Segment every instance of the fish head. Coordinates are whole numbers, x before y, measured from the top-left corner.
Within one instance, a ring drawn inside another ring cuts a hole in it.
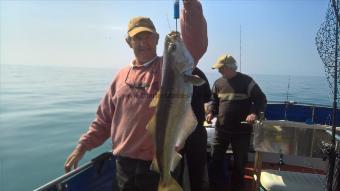
[[[185,73],[190,75],[192,71],[194,66],[194,60],[192,56],[188,50],[187,49],[181,37],[179,32],[175,32],[173,31],[166,36],[164,49],[164,55],[165,59],[169,59],[172,60],[171,65],[172,63],[172,68],[179,73],[183,74]]]

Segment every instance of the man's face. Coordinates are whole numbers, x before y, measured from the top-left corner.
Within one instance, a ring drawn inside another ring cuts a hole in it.
[[[225,72],[226,68],[227,67],[223,66],[219,68],[218,67],[218,72],[223,75]]]
[[[139,62],[144,63],[150,60],[156,56],[156,46],[158,42],[158,34],[153,33],[149,32],[141,32],[130,38],[130,40],[128,43],[129,45],[133,50],[136,58]]]
[[[219,73],[224,77],[231,78],[234,76],[235,76],[236,73],[237,72],[227,66],[222,66],[222,67],[218,69]]]

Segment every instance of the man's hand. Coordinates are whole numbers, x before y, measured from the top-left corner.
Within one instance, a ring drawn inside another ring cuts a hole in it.
[[[78,145],[72,152],[68,157],[64,165],[64,168],[66,173],[72,170],[72,166],[74,170],[75,168],[76,170],[79,161],[81,160],[84,155],[86,151],[81,145]]]
[[[192,1],[193,0],[182,0],[183,2],[184,8],[188,8],[189,5],[190,7],[190,5]],[[196,0],[196,1],[197,1],[198,0]]]
[[[213,118],[213,115],[210,113],[206,115],[206,120],[208,123],[212,123],[211,122]]]
[[[247,116],[246,121],[248,124],[253,124],[257,118],[257,115],[253,114],[251,114]]]

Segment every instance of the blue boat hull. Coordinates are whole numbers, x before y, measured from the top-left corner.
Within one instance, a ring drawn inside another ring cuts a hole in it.
[[[293,102],[286,102],[284,103],[269,103],[266,110],[265,115],[266,119],[271,120],[287,120],[297,122],[303,122],[311,124],[315,124],[332,125],[332,114],[333,112],[331,107],[319,105],[301,104],[297,104]],[[340,125],[340,110],[337,108],[336,125],[338,128]]]
[[[42,186],[34,190],[37,191],[112,191],[117,189],[113,189],[114,185],[114,180],[116,168],[115,163],[115,159],[111,152],[107,152],[100,155],[86,164],[73,171],[70,172]]]

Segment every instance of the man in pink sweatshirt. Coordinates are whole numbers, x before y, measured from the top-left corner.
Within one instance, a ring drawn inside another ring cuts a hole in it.
[[[94,120],[91,124],[88,131],[80,137],[78,144],[66,160],[64,167],[66,172],[69,172],[72,168],[76,168],[78,162],[83,156],[85,152],[101,145],[110,137],[112,141],[112,151],[116,158],[117,169],[116,174],[117,183],[120,190],[156,190],[158,183],[158,176],[154,173],[150,171],[150,165],[154,155],[154,147],[152,138],[146,129],[147,124],[156,111],[148,106],[160,87],[162,71],[162,57],[157,56],[156,47],[158,43],[159,37],[155,27],[150,19],[146,17],[135,17],[129,21],[126,41],[134,53],[135,57],[128,66],[121,69],[116,76],[101,101]],[[208,45],[207,34],[207,27],[200,2],[197,0],[183,0],[184,8],[182,9],[180,18],[182,38],[187,48],[193,56],[196,64],[206,51]]]

